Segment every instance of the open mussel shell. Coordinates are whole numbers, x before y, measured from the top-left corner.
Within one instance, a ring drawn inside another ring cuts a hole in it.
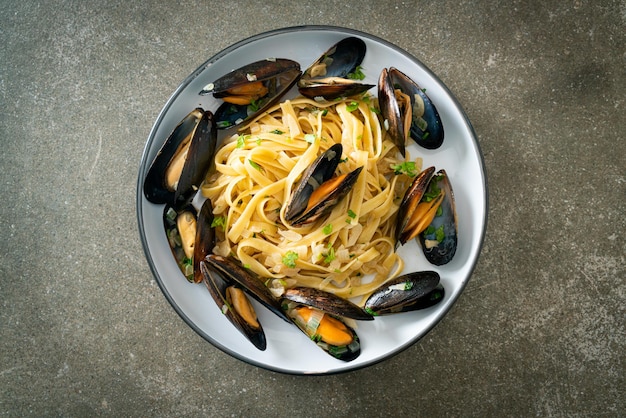
[[[334,173],[341,159],[343,148],[339,142],[333,145],[318,157],[302,175],[297,187],[293,192],[287,204],[285,215],[286,221],[295,226],[311,223],[327,214],[344,196],[348,194],[358,178],[363,167],[360,167],[347,174],[335,177]]]
[[[148,201],[158,204],[168,204],[172,206],[181,207],[190,202],[204,178],[213,158],[216,145],[217,133],[215,121],[212,113],[197,107],[185,117],[171,133],[157,154],[145,177],[144,184],[144,195]]]
[[[197,230],[196,211],[192,204],[181,208],[177,210],[167,204],[164,209],[163,222],[168,243],[176,262],[186,279],[191,282],[194,282],[193,255]]]
[[[359,320],[371,320],[374,318],[357,305],[332,293],[318,289],[306,287],[294,287],[286,290],[282,297],[287,300],[319,309],[333,315]]]
[[[179,268],[188,281],[197,283],[201,282],[203,278],[199,268],[199,262],[209,254],[215,245],[214,230],[211,226],[213,218],[211,201],[207,199],[203,204],[199,213],[192,204],[176,209],[166,204],[164,210],[163,221],[168,243]]]
[[[346,362],[354,360],[360,355],[361,349],[359,338],[354,329],[346,324],[340,317],[334,316],[329,313],[315,307],[294,302],[284,298],[282,301],[283,308],[296,326],[312,341],[320,348],[333,357]]]
[[[451,184],[446,172],[442,169],[435,174],[430,182],[429,189],[441,190],[445,193],[437,214],[429,225],[423,232],[419,234],[418,238],[425,256],[428,261],[435,265],[444,265],[451,261],[456,251],[458,240],[458,228],[454,196]]]
[[[233,282],[227,277],[211,268],[205,260],[200,262],[200,270],[203,276],[204,282],[210,294],[227,319],[256,347],[262,351],[266,349],[267,343],[264,331],[260,323],[257,318],[253,308],[240,286]]]
[[[396,242],[403,246],[409,240],[417,235],[413,230],[415,226],[412,218],[416,215],[416,210],[426,190],[435,171],[435,167],[432,166],[425,169],[416,176],[409,187],[406,191],[400,204],[397,215],[395,233]]]
[[[417,310],[432,306],[442,300],[444,295],[443,287],[440,284],[440,277],[438,273],[434,271],[421,271],[406,274],[395,278],[386,282],[377,289],[369,296],[364,305],[364,310],[374,316]]]
[[[293,60],[277,58],[257,61],[239,68],[223,76],[205,87],[200,93],[201,95],[212,93],[214,97],[224,101],[215,112],[217,127],[223,129],[238,125],[256,116],[275,103],[297,82],[301,75],[300,64]]]
[[[314,99],[320,97],[329,101],[340,97],[348,97],[363,93],[375,85],[362,83],[354,77],[366,53],[366,44],[361,38],[349,37],[343,39],[334,45],[328,50],[310,66],[306,70],[298,82],[298,90],[303,96]]]
[[[403,157],[406,153],[407,132],[405,128],[406,122],[404,119],[403,112],[398,101],[395,96],[394,87],[387,68],[383,68],[379,77],[378,86],[378,101],[381,115],[383,119],[383,124],[392,141],[397,147]]]
[[[286,322],[291,322],[289,318],[284,313],[279,302],[273,295],[260,278],[233,259],[212,254],[208,254],[203,261],[207,268],[219,274],[230,283],[235,283],[242,287],[248,294]]]
[[[456,251],[458,230],[457,220],[453,190],[446,172],[442,169],[435,173],[435,167],[429,167],[421,172],[413,181],[407,190],[400,204],[397,216],[395,233],[396,243],[402,245],[414,238],[418,238],[427,261],[435,265],[442,265],[451,261]]]
[[[392,83],[405,94],[409,96],[411,103],[412,114],[410,126],[410,137],[419,145],[427,149],[434,149],[438,148],[442,145],[444,138],[444,130],[442,122],[438,112],[435,106],[427,95],[425,90],[409,77],[397,69],[392,67],[389,71]]]
[[[378,96],[380,109],[385,127],[392,140],[398,147],[404,157],[406,143],[409,137],[422,147],[428,149],[436,149],[442,145],[444,138],[444,131],[441,119],[435,106],[422,88],[404,73],[393,67],[388,70],[384,68],[380,75],[378,85]]]

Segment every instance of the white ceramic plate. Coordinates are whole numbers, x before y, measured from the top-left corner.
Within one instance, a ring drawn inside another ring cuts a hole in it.
[[[282,29],[261,34],[237,43],[212,57],[185,80],[173,94],[159,115],[149,135],[140,166],[137,191],[137,211],[140,234],[147,259],[157,281],[167,299],[185,322],[204,338],[223,351],[248,363],[276,371],[295,374],[322,374],[343,372],[374,364],[403,350],[425,335],[448,311],[458,298],[469,279],[478,257],[486,228],[487,200],[486,177],[481,154],[474,132],[462,109],[446,86],[423,64],[405,51],[383,40],[364,33],[336,27],[306,26]],[[335,43],[346,36],[358,36],[367,43],[367,54],[362,64],[368,83],[375,84],[383,67],[396,66],[423,87],[439,111],[446,132],[443,147],[433,151],[418,149],[414,144],[408,148],[412,156],[422,155],[425,166],[434,165],[447,171],[454,189],[458,214],[459,242],[455,257],[449,264],[439,267],[429,265],[415,241],[399,249],[406,261],[406,271],[433,270],[439,272],[446,294],[445,299],[437,305],[425,310],[377,318],[373,321],[361,321],[357,329],[361,342],[362,352],[358,358],[347,363],[333,358],[321,350],[293,325],[288,324],[254,302],[267,338],[267,350],[259,351],[227,321],[211,298],[204,285],[189,284],[179,270],[170,252],[162,223],[163,206],[150,203],[143,196],[142,185],[150,163],[169,134],[183,117],[198,106],[215,112],[219,102],[210,96],[199,96],[198,92],[206,85],[226,73],[251,62],[271,57],[289,58],[299,62],[303,70]]]

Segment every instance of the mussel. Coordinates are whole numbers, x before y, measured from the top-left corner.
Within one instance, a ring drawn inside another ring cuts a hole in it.
[[[291,224],[297,226],[313,222],[326,214],[349,192],[356,181],[363,167],[359,167],[351,172],[337,176],[333,176],[341,159],[343,146],[339,143],[332,146],[318,157],[312,165],[302,174],[299,184],[292,194],[286,208],[285,219]]]
[[[423,89],[418,86],[412,79],[394,67],[388,69],[383,69],[380,75],[378,85],[378,97],[381,115],[384,121],[384,125],[393,141],[398,147],[402,155],[405,156],[405,146],[410,136],[417,144],[427,149],[436,149],[442,145],[444,137],[443,125],[436,108]]]
[[[345,323],[346,314],[361,319],[369,320],[373,318],[357,306],[348,306],[350,301],[338,302],[340,298],[318,290],[309,291],[303,288],[289,289],[283,296],[282,304],[283,308],[295,325],[323,350],[330,355],[342,361],[351,361],[358,357],[361,351],[359,338],[354,329]]]
[[[434,271],[421,271],[406,274],[395,278],[386,282],[377,289],[369,296],[364,305],[364,310],[370,314],[376,316],[422,309],[435,305],[443,299],[445,292],[443,287],[440,283],[440,277],[438,273]]]
[[[267,344],[265,334],[252,305],[241,287],[229,277],[225,277],[210,267],[210,265],[204,260],[200,262],[200,269],[203,276],[207,288],[210,294],[222,312],[233,325],[260,350],[265,350]]]
[[[335,294],[314,288],[306,287],[295,287],[286,290],[282,296],[284,299],[304,305],[321,309],[330,314],[357,320],[371,320],[374,318],[357,305],[348,300],[335,295]]]
[[[430,222],[426,216],[435,216],[437,208],[432,209],[432,199],[428,204],[424,204],[420,207],[421,200],[435,171],[435,167],[432,166],[425,169],[415,177],[408,189],[407,189],[399,206],[396,220],[395,237],[397,243],[403,245],[408,241],[416,237]],[[431,209],[429,213],[428,209]]]
[[[217,272],[226,280],[230,282],[236,282],[245,289],[247,293],[279,317],[289,323],[290,321],[281,308],[280,304],[260,278],[255,275],[249,270],[233,259],[212,254],[208,254],[203,261],[211,271]]]
[[[312,64],[303,74],[298,83],[299,91],[303,96],[314,99],[320,97],[327,100],[331,100],[341,97],[348,97],[363,93],[375,85],[361,83],[363,76],[360,71],[360,67],[366,52],[366,44],[361,38],[349,37],[343,39],[334,45]]]
[[[396,242],[401,245],[414,238],[418,237],[427,260],[433,264],[440,265],[448,263],[455,254],[457,243],[457,222],[453,191],[448,177],[444,169],[435,173],[435,167],[429,167],[417,175],[405,193],[398,210],[395,234]]]
[[[215,111],[218,129],[222,129],[241,124],[246,120],[253,117],[266,109],[273,104],[289,90],[301,76],[300,64],[290,59],[275,58],[257,61],[239,68],[221,77],[212,83],[208,84],[199,94],[204,95],[212,93],[215,98],[222,99],[224,103]]]
[[[440,191],[443,196],[439,209],[430,224],[419,235],[419,240],[426,259],[432,264],[437,265],[444,265],[451,261],[456,251],[458,239],[458,229],[456,212],[454,199],[454,195],[450,181],[444,169],[437,172],[431,180],[425,196],[433,196]]]
[[[211,225],[213,220],[211,201],[206,199],[198,213],[193,205],[188,205],[177,210],[168,205],[165,207],[163,219],[167,239],[173,255],[181,271],[188,281],[198,283],[202,281],[202,277],[199,267],[199,262],[209,254],[215,245],[215,237],[214,230]]]
[[[248,298],[249,295],[287,322],[292,322],[283,311],[278,301],[270,292],[260,279],[232,259],[210,254],[200,262],[200,269],[205,284],[210,294],[227,319],[260,350],[265,350],[267,344],[265,334],[253,306]]]
[[[155,204],[168,204],[177,208],[184,206],[190,202],[204,178],[213,158],[217,139],[217,131],[213,114],[200,108],[196,108],[181,121],[169,136],[155,157],[145,177],[143,188],[146,199]]]

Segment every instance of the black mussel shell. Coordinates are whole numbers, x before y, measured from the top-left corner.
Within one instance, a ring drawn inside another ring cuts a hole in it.
[[[383,119],[383,125],[392,141],[397,147],[403,157],[406,155],[406,140],[404,124],[404,119],[397,101],[395,97],[394,88],[389,72],[386,68],[383,68],[379,77],[378,86],[378,101],[381,115]]]
[[[376,316],[418,309],[430,306],[442,299],[443,295],[440,291],[431,295],[439,285],[440,277],[438,273],[434,271],[420,271],[406,274],[395,278],[385,283],[373,292],[366,301],[364,307],[365,311]]]
[[[221,77],[213,83],[209,85],[210,89],[203,90],[199,94],[207,94],[212,93],[215,98],[225,98],[229,96],[233,88],[237,88],[248,84],[261,82],[268,92],[249,104],[235,104],[224,101],[215,112],[216,121],[218,129],[224,129],[241,124],[253,118],[274,104],[297,82],[301,75],[300,64],[292,60],[278,58],[258,61],[239,68]]]
[[[227,129],[239,125],[248,119],[249,115],[253,115],[254,112],[249,111],[249,105],[240,105],[224,102],[217,108],[215,115],[218,129]]]
[[[410,137],[419,145],[427,149],[437,149],[442,145],[444,138],[444,128],[440,117],[436,108],[424,90],[415,82],[405,74],[395,68],[390,68],[389,73],[392,85],[399,89],[411,99],[411,105],[413,112],[410,129]],[[421,116],[416,114],[416,111],[424,109]]]
[[[160,204],[166,203],[178,207],[184,206],[190,202],[204,178],[213,158],[217,139],[217,132],[213,114],[200,108],[196,108],[185,117],[172,132],[157,154],[145,177],[144,184],[144,194],[147,200],[153,203]],[[166,170],[179,149],[187,139],[191,140],[182,171],[177,183],[175,190],[166,185]]]
[[[285,213],[285,218],[289,221],[294,220],[304,212],[308,204],[309,199],[314,190],[333,176],[342,156],[343,146],[339,143],[332,146],[325,152],[318,157],[303,173],[300,181],[297,187],[292,194]]]
[[[274,80],[278,77],[284,74],[290,74],[293,72],[300,74],[300,63],[289,59],[278,58],[274,59],[269,59],[261,60],[248,64],[236,69],[214,81],[211,90],[202,90],[201,94],[205,94],[212,93],[215,98],[222,98],[229,95],[229,90],[239,86],[258,81],[265,82],[269,80]]]
[[[169,246],[178,266],[185,277],[188,281],[193,282],[194,277],[193,262],[193,257],[188,257],[183,248],[183,239],[178,227],[178,220],[182,217],[187,217],[195,221],[196,217],[196,210],[192,205],[188,205],[177,210],[167,204],[164,209],[163,218],[164,227]],[[195,240],[196,234],[193,235]]]
[[[204,282],[210,294],[222,312],[231,323],[245,336],[250,340],[255,347],[262,351],[266,349],[266,338],[262,327],[260,323],[256,327],[247,322],[231,305],[227,299],[227,288],[234,285],[231,281],[213,269],[203,260],[200,263],[200,270],[203,276]]]
[[[242,287],[244,291],[286,322],[291,322],[282,310],[279,302],[273,295],[260,278],[244,267],[239,263],[232,259],[212,254],[208,254],[203,262],[210,269],[217,272],[230,283],[235,283]]]
[[[298,185],[289,199],[285,213],[285,220],[296,227],[315,221],[328,213],[342,198],[348,194],[357,180],[363,167],[359,167],[342,178],[336,178],[337,184],[328,182],[334,177],[334,173],[341,159],[343,146],[339,143],[332,146],[318,157],[308,169],[302,175]],[[307,209],[312,194],[323,185],[331,188],[318,203]]]
[[[334,45],[312,64],[304,73],[298,83],[299,92],[304,96],[312,99],[321,97],[327,100],[331,100],[341,97],[348,97],[363,93],[375,86],[362,83],[358,80],[349,77],[356,72],[366,54],[366,44],[361,38],[349,37],[343,39]]]
[[[312,341],[320,348],[328,354],[339,360],[347,362],[354,360],[360,355],[361,351],[360,341],[358,336],[354,329],[346,324],[343,320],[319,309],[314,308],[310,306],[291,301],[287,299],[283,299],[281,303],[294,324]],[[346,345],[334,345],[323,340],[323,338],[318,332],[318,325],[322,321],[319,317],[327,317],[340,322],[345,328],[349,334],[352,341]],[[312,309],[312,312],[316,312],[316,317],[314,321],[310,321],[305,323],[297,312],[298,309],[303,307]]]
[[[313,288],[305,287],[294,287],[286,290],[282,297],[288,300],[319,309],[332,315],[350,318],[357,320],[371,320],[374,318],[357,305],[347,300],[329,292]]]
[[[437,304],[443,300],[445,296],[445,289],[441,283],[437,287],[427,294],[422,297],[417,299],[413,304],[406,306],[402,308],[401,312],[406,312],[424,309],[431,307]]]
[[[194,246],[193,265],[194,277],[193,281],[198,284],[203,280],[203,276],[200,270],[200,262],[204,260],[207,255],[211,253],[215,245],[215,230],[212,226],[214,217],[213,214],[213,208],[210,200],[206,199],[202,205],[197,218],[197,226],[196,241]]]
[[[380,75],[378,85],[378,97],[381,115],[384,121],[384,125],[393,142],[397,145],[402,155],[405,156],[405,148],[408,135],[419,145],[427,149],[436,149],[442,145],[444,137],[443,124],[436,108],[423,89],[418,86],[412,79],[394,67],[388,69],[383,69]],[[411,119],[407,120],[408,114],[405,108],[400,106],[395,94],[396,88],[410,99]]]
[[[407,225],[424,194],[435,171],[435,167],[432,166],[425,169],[415,177],[411,184],[405,193],[399,207],[396,220],[395,236],[397,244],[404,245],[411,234],[411,231],[406,229]]]
[[[451,261],[456,251],[458,240],[458,230],[454,196],[451,184],[445,170],[439,170],[433,177],[428,188],[437,188],[443,190],[445,194],[442,202],[440,206],[440,210],[431,223],[418,237],[426,258],[432,265],[444,265]]]

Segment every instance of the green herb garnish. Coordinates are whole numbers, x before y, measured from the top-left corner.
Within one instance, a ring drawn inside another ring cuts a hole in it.
[[[249,164],[254,168],[257,170],[261,171],[262,167],[257,163],[250,159],[248,159]]]
[[[323,231],[324,234],[329,235],[331,234],[333,229],[333,225],[331,224],[326,224],[328,225],[324,226]]]
[[[349,103],[346,108],[349,112],[352,112],[358,109],[359,105],[359,103],[355,101],[353,101]]]
[[[226,219],[222,216],[217,216],[215,217],[214,217],[211,224],[211,228],[213,228],[218,227],[218,226],[223,228],[225,224]]]
[[[296,266],[296,261],[298,258],[298,254],[293,251],[289,251],[282,257],[282,261],[284,265],[290,268],[295,268]]]
[[[365,79],[365,75],[362,70],[364,69],[360,66],[357,66],[354,72],[352,73],[348,73],[347,78],[355,80],[361,80]]]
[[[398,164],[392,165],[392,169],[394,170],[394,174],[396,175],[405,174],[409,176],[410,177],[414,177],[417,175],[415,162],[411,161],[405,161],[405,162]]]
[[[259,110],[260,106],[260,102],[255,100],[252,100],[248,107],[250,111],[255,112]]]
[[[326,254],[324,254],[324,261],[328,264],[329,264],[336,258],[335,253],[335,251],[333,247],[330,247],[328,253]]]
[[[438,242],[442,242],[444,239],[445,237],[444,226],[443,224],[435,230],[435,237]]]

